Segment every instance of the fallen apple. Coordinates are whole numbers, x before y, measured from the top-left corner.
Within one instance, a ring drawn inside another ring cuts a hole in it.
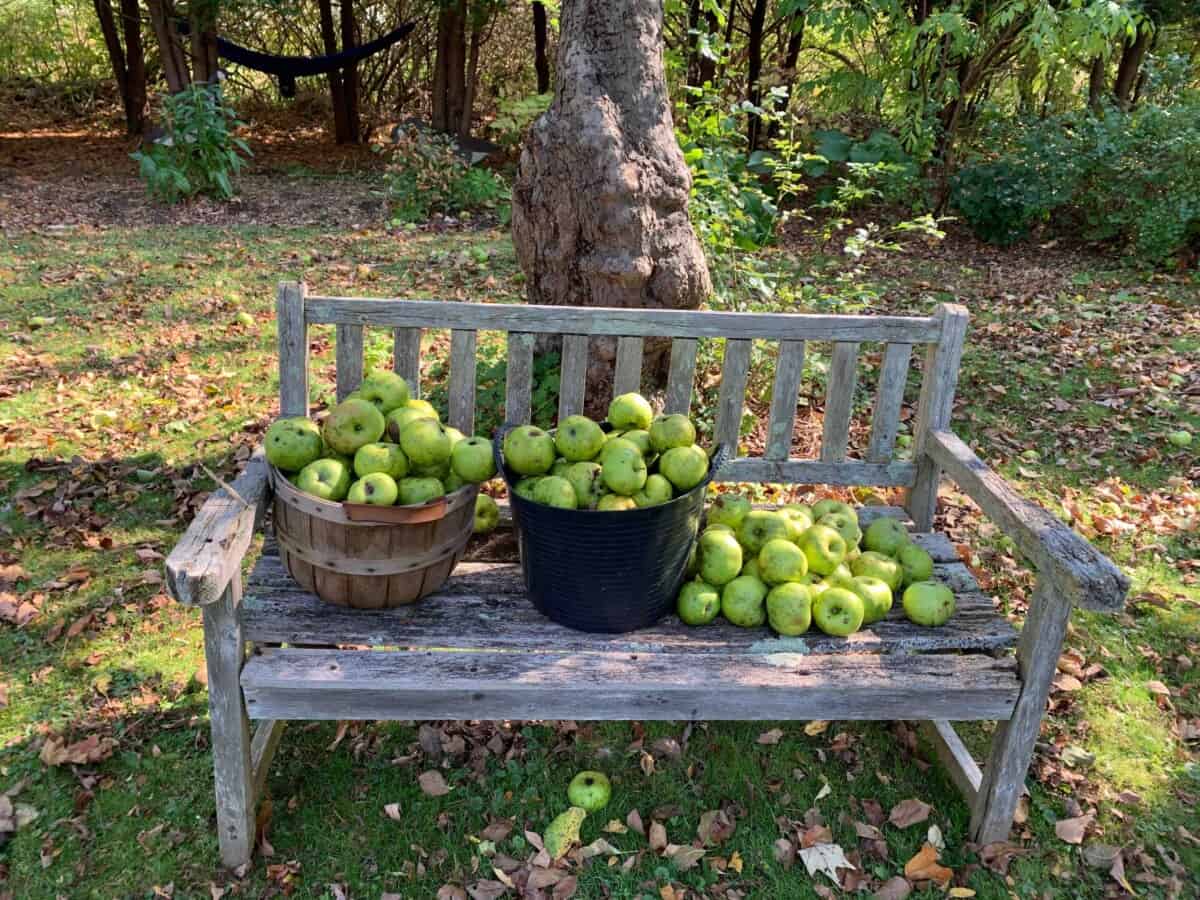
[[[838,510],[826,514],[817,520],[817,524],[825,525],[834,529],[842,536],[848,549],[858,546],[859,542],[863,536],[856,517],[853,513],[848,514],[843,511]]]
[[[405,477],[409,469],[409,461],[401,448],[395,444],[382,442],[375,442],[362,446],[356,451],[353,461],[354,472],[361,478],[375,472],[382,472],[394,479]]]
[[[577,509],[577,498],[574,488],[566,478],[551,475],[541,479],[533,492],[533,500],[538,503],[549,506],[565,509]]]
[[[772,629],[784,636],[798,636],[808,631],[812,621],[813,594],[808,586],[795,582],[788,582],[773,587],[766,596],[765,602],[768,620]]]
[[[721,610],[726,619],[733,624],[740,627],[758,627],[766,621],[766,613],[764,603],[768,588],[762,581],[751,576],[738,576],[723,586],[721,597]]]
[[[789,540],[776,538],[768,541],[764,544],[757,557],[759,571],[764,582],[769,585],[776,585],[788,582],[797,582],[807,573],[808,563],[804,552]]]
[[[430,419],[420,419],[409,424],[400,435],[400,446],[412,465],[417,468],[425,467],[444,466],[449,463],[452,449],[451,440],[444,427],[437,421]]]
[[[649,429],[650,444],[654,450],[661,453],[673,448],[694,445],[696,436],[696,428],[686,415],[676,413],[657,417],[652,422]]]
[[[789,532],[787,521],[780,513],[767,510],[752,510],[745,515],[737,529],[738,540],[749,553],[756,556],[767,542],[773,539],[787,539]]]
[[[583,461],[569,465],[564,476],[575,490],[578,509],[594,509],[603,490],[603,483],[601,479],[601,466],[597,463],[589,461]]]
[[[905,590],[902,597],[902,603],[905,613],[910,620],[918,625],[934,627],[943,625],[950,619],[955,611],[956,605],[953,591],[944,584],[931,581],[920,581],[910,585]]]
[[[819,521],[823,516],[833,512],[838,512],[857,517],[854,507],[847,503],[831,499],[822,499],[812,505],[811,510],[815,521]]]
[[[567,792],[568,800],[572,806],[580,808],[589,813],[595,813],[607,806],[611,797],[611,785],[609,779],[602,773],[595,771],[584,771],[579,773],[573,778],[568,786]]]
[[[598,500],[596,506],[596,510],[601,511],[626,511],[638,508],[632,497],[613,493],[604,493]]]
[[[633,444],[622,439],[608,444],[602,454],[601,477],[606,487],[614,493],[631,497],[643,488],[647,480],[647,467],[643,457]]]
[[[847,587],[862,599],[864,610],[863,625],[869,625],[883,619],[891,608],[893,603],[893,593],[889,586],[882,580],[869,576],[857,576],[849,580]]]
[[[841,587],[829,587],[816,596],[813,602],[813,619],[820,630],[829,635],[844,637],[849,636],[861,628],[864,617],[864,608],[862,599],[852,591]]]
[[[385,415],[407,404],[410,398],[410,392],[407,382],[399,375],[392,371],[384,370],[374,370],[362,382],[356,392],[361,398],[373,403],[381,414]]]
[[[648,476],[642,489],[633,495],[636,505],[640,507],[659,505],[672,499],[673,491],[670,481],[660,474],[655,473]]]
[[[438,478],[416,477],[406,477],[397,482],[400,505],[416,505],[425,503],[445,494],[444,484]]]
[[[717,587],[721,587],[739,576],[743,563],[742,549],[733,535],[721,530],[706,529],[699,537],[699,570],[701,578],[706,582]]]
[[[489,495],[481,493],[476,495],[473,529],[474,534],[484,535],[489,533],[495,529],[499,521],[499,509],[494,499]]]
[[[694,445],[672,448],[663,453],[659,460],[659,470],[679,491],[686,492],[700,484],[704,479],[708,471],[708,456],[701,447]]]
[[[865,551],[850,564],[851,573],[856,576],[870,576],[884,581],[892,591],[897,591],[901,586],[903,578],[903,567],[899,562],[884,554],[874,551]]]
[[[863,545],[867,550],[879,552],[889,556],[896,557],[901,548],[909,543],[909,534],[903,523],[891,517],[881,516],[869,525],[863,535]]]
[[[692,580],[683,584],[677,599],[677,612],[681,621],[688,625],[697,626],[711,623],[720,612],[721,599],[719,589],[701,580]]]
[[[930,580],[933,576],[934,564],[931,555],[918,545],[909,543],[900,547],[896,557],[901,566],[903,573],[902,584],[907,585],[917,582]]]
[[[718,494],[707,510],[707,521],[710,525],[721,524],[737,529],[745,517],[752,509],[751,501],[743,495],[730,492]]]
[[[391,411],[386,415],[386,435],[392,442],[399,443],[401,433],[413,422],[423,419],[432,419],[437,422],[436,416],[430,414],[422,408],[405,405]]]

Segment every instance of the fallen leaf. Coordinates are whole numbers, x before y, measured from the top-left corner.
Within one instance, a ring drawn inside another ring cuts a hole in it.
[[[881,885],[879,889],[872,895],[875,900],[904,900],[912,893],[912,887],[906,879],[900,876],[894,876]]]
[[[650,848],[656,852],[660,852],[666,847],[668,842],[665,828],[661,822],[655,821],[651,823],[649,831],[648,841]]]
[[[1091,842],[1082,848],[1081,854],[1085,862],[1091,867],[1105,869],[1110,868],[1121,852],[1120,847],[1095,842]]]
[[[48,766],[58,766],[68,763],[81,765],[99,762],[109,757],[117,745],[117,741],[109,737],[101,738],[95,734],[68,746],[62,741],[53,737],[47,738],[40,753],[40,759]]]
[[[704,856],[706,851],[702,848],[698,848],[691,845],[669,845],[664,850],[664,856],[671,859],[677,871],[686,871],[695,867]]]
[[[442,774],[436,770],[429,770],[418,775],[418,780],[421,790],[428,796],[434,797],[443,796],[449,793],[451,789],[447,784]]]
[[[457,885],[447,884],[440,887],[436,895],[436,900],[468,900],[468,896],[465,890]],[[401,895],[395,895],[398,899]]]
[[[790,869],[794,863],[797,855],[796,845],[784,837],[775,841],[774,846],[774,857],[776,861],[782,865],[785,870]]]
[[[724,810],[712,810],[702,814],[697,830],[697,836],[703,845],[719,845],[733,835],[736,825]]]
[[[848,861],[841,846],[833,843],[823,843],[799,850],[798,856],[804,864],[810,876],[818,872],[822,872],[840,888],[840,879],[837,873],[838,869],[856,870],[855,866]]]
[[[832,789],[828,781],[825,781],[822,787],[818,792],[813,802],[818,802],[827,796],[832,793]]]
[[[399,803],[390,803],[384,805],[383,809],[386,816],[390,819],[397,822],[402,821]]]
[[[729,867],[731,868],[739,874],[743,872],[744,862],[739,851],[735,850],[731,855],[729,861]]]
[[[1094,815],[1089,813],[1077,817],[1059,820],[1055,825],[1055,831],[1059,839],[1069,844],[1077,845],[1081,844],[1086,831],[1094,819]]]
[[[485,826],[480,835],[483,839],[498,842],[504,840],[511,833],[513,826],[512,820],[505,819],[493,820],[486,828]]]
[[[883,840],[883,833],[876,827],[867,823],[856,821],[853,824],[857,837],[872,840]]]
[[[970,888],[958,886],[959,887],[952,887],[948,892],[948,897],[953,898],[972,898],[976,896],[976,891]]]
[[[643,750],[640,756],[639,764],[644,774],[648,777],[653,775],[655,771],[655,759],[653,755]]]
[[[1006,875],[1011,860],[1016,857],[1026,855],[1029,850],[1004,841],[987,844],[980,849],[980,858],[986,868],[1001,875]]]
[[[629,827],[617,819],[610,819],[602,829],[605,833],[620,834],[628,833]]]
[[[507,892],[507,887],[499,881],[488,879],[478,881],[466,889],[472,900],[495,900]]]
[[[934,881],[944,888],[953,876],[952,870],[939,864],[937,849],[926,842],[918,853],[905,864],[904,875],[909,881]]]
[[[814,737],[824,733],[827,729],[830,723],[822,720],[815,720],[807,723],[804,728],[804,732],[807,736]]]
[[[783,736],[783,731],[779,728],[775,728],[762,733],[757,737],[756,742],[761,745],[774,745],[779,743]]]
[[[645,836],[645,831],[643,822],[640,815],[639,811],[635,808],[628,813],[625,820],[628,827],[640,835]]]
[[[1126,878],[1123,859],[1123,855],[1119,852],[1114,860],[1109,872],[1110,876],[1130,895],[1134,895],[1135,892]]]
[[[944,839],[940,829],[935,823],[929,827],[927,834],[927,842],[933,846],[940,853],[946,849]]]
[[[599,838],[580,849],[580,856],[585,859],[601,855],[616,855],[620,853],[619,849],[615,847],[604,838]]]
[[[902,801],[893,807],[889,815],[889,823],[898,828],[907,828],[915,824],[925,821],[928,817],[932,808],[930,805],[914,798],[910,798]]]
[[[575,895],[578,886],[577,879],[574,875],[569,875],[558,882],[552,889],[552,896],[553,900],[568,900]]]

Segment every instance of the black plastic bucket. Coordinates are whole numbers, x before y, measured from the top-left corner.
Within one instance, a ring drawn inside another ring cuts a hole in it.
[[[650,626],[673,609],[702,517],[706,487],[729,456],[721,445],[710,459],[708,473],[702,482],[687,493],[657,506],[621,511],[571,510],[542,505],[518,496],[512,488],[519,478],[503,462],[502,445],[505,434],[515,426],[506,424],[494,433],[493,450],[496,464],[507,485],[514,522],[517,529],[524,580],[534,606],[547,617],[570,628],[588,632],[623,633]]]

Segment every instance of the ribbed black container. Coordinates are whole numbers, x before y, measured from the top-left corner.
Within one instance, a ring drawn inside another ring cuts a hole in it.
[[[505,434],[516,426],[505,424],[494,434],[493,449],[497,467],[505,479],[518,538],[525,585],[536,608],[553,621],[584,632],[622,633],[650,626],[673,609],[703,510],[705,488],[729,456],[722,445],[713,453],[705,480],[687,493],[661,505],[624,511],[567,510],[538,504],[518,496],[512,488],[519,478],[503,462],[502,445]]]

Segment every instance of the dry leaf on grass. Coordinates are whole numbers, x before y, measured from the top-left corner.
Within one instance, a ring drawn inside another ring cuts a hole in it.
[[[1069,844],[1077,845],[1081,844],[1086,831],[1094,819],[1094,815],[1090,813],[1084,815],[1058,821],[1055,825],[1055,831],[1059,839]]]
[[[900,876],[894,876],[884,883],[873,895],[874,900],[904,900],[912,893],[912,887],[906,879]]]
[[[589,844],[580,848],[579,853],[582,858],[586,859],[601,855],[618,855],[621,851],[603,838],[598,838]]]
[[[513,820],[503,819],[493,821],[481,831],[480,836],[481,838],[495,842],[503,841],[511,832],[513,827]]]
[[[653,821],[649,830],[648,841],[651,849],[657,852],[661,852],[668,844],[665,826],[657,821]]]
[[[449,793],[451,789],[447,784],[442,774],[435,770],[429,770],[418,775],[418,780],[421,790],[428,796],[434,797],[443,796]]]
[[[495,900],[503,895],[507,891],[507,887],[501,882],[489,879],[485,879],[479,881],[467,888],[467,891],[472,900]]]
[[[779,743],[783,736],[783,729],[775,728],[762,733],[757,737],[756,742],[761,745],[774,745]]]
[[[827,877],[840,887],[840,880],[836,870],[841,869],[857,870],[855,866],[848,861],[841,846],[833,843],[822,843],[800,850],[798,855],[805,866],[810,876],[820,872],[824,873]]]
[[[819,720],[815,720],[807,723],[804,728],[804,731],[807,736],[813,737],[824,733],[827,729],[829,725],[829,721]]]
[[[697,830],[697,836],[703,845],[717,845],[722,843],[733,835],[736,827],[734,822],[724,810],[712,810],[702,814]]]
[[[436,900],[468,900],[468,896],[465,890],[457,885],[447,884],[440,887],[436,895]],[[401,895],[393,895],[398,897]]]
[[[889,817],[889,823],[898,828],[906,828],[926,820],[931,810],[931,806],[915,798],[911,798],[899,802],[891,811]]]
[[[785,838],[780,838],[775,841],[774,846],[774,857],[776,861],[782,865],[785,870],[790,869],[796,860],[797,852],[796,846],[789,840]]]
[[[390,803],[384,805],[383,810],[385,815],[390,819],[397,822],[402,821],[400,807],[400,803]]]
[[[628,813],[625,820],[628,827],[640,835],[645,836],[645,828],[639,811],[635,808]]]
[[[686,871],[695,867],[705,855],[706,850],[689,845],[675,845],[671,844],[664,848],[663,857],[671,859],[677,871]]]
[[[47,766],[59,766],[67,763],[81,765],[99,762],[109,757],[117,745],[117,741],[111,738],[101,738],[94,734],[82,740],[69,745],[58,739],[51,737],[44,743],[39,757]]]
[[[918,853],[905,864],[904,875],[909,881],[934,881],[944,888],[953,876],[953,870],[939,864],[937,849],[926,842]]]

